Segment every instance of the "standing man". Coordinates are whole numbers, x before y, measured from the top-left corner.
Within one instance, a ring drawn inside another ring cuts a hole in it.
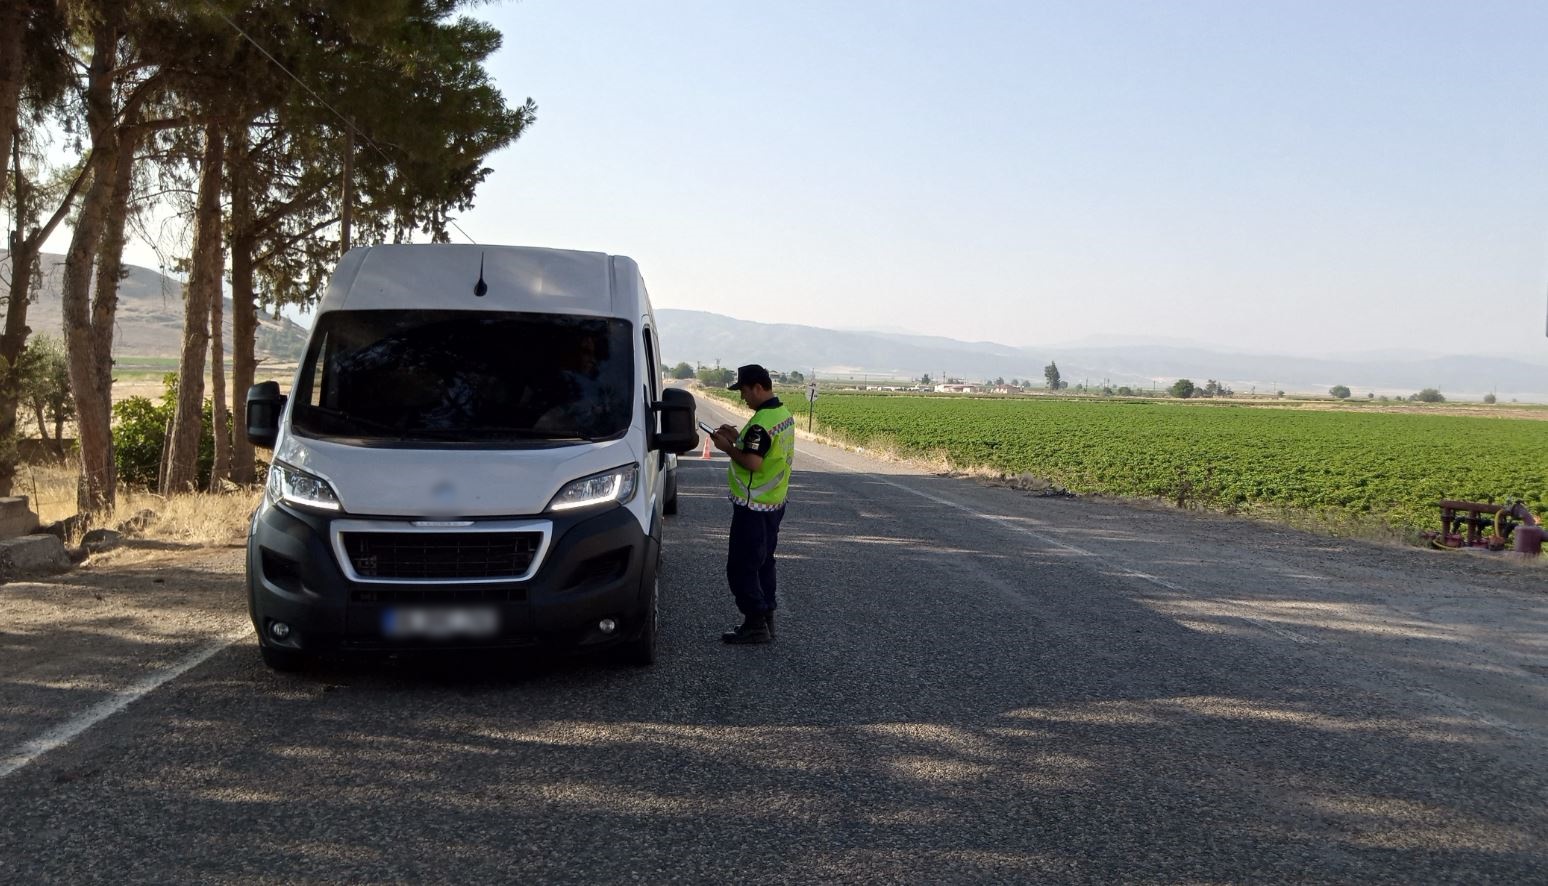
[[[775,552],[791,474],[795,439],[794,417],[773,393],[770,373],[758,364],[739,366],[735,380],[727,389],[740,391],[741,400],[755,412],[739,433],[733,425],[723,425],[711,436],[715,446],[731,458],[728,476],[733,511],[727,562],[727,578],[744,622],[721,636],[729,644],[762,644],[774,639],[773,617],[776,606]]]

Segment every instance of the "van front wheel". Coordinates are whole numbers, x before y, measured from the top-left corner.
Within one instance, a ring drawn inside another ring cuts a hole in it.
[[[630,641],[618,650],[618,660],[622,663],[641,667],[653,665],[656,661],[659,629],[659,579],[653,579],[649,603],[645,616],[645,622],[636,638]]]
[[[264,662],[271,670],[288,673],[300,671],[306,668],[310,661],[310,657],[303,653],[296,651],[260,645],[260,651]]]

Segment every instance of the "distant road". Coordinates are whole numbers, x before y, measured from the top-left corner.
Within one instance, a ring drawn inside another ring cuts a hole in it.
[[[783,882],[1232,881],[1542,882],[1548,867],[1548,573],[1480,557],[1342,543],[1223,518],[1085,499],[1049,498],[932,475],[802,441],[781,541],[779,641],[768,647],[724,647],[717,634],[736,619],[723,578],[725,458],[680,460],[681,513],[668,524],[661,663],[643,671],[591,662],[343,662],[294,678],[264,671],[249,636],[0,780],[0,866],[9,881],[519,880],[523,882]],[[21,727],[0,733],[14,748],[143,676],[125,652],[121,668],[92,657],[93,637],[122,624],[8,622],[7,594],[52,601],[83,589],[75,575],[45,589],[0,587],[0,665],[43,656],[48,674],[0,669],[0,714]],[[145,643],[139,656],[173,666],[241,625],[241,590],[229,563],[184,578],[201,613],[185,646]],[[700,404],[705,420],[731,419],[719,405]],[[70,662],[96,676],[72,682]]]

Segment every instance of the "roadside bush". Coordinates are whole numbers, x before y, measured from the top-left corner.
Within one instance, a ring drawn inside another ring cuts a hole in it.
[[[166,388],[158,402],[144,397],[130,397],[113,405],[114,424],[112,431],[115,464],[119,481],[127,485],[155,489],[158,483],[163,449],[176,407],[177,387],[176,375],[169,373],[164,378]],[[207,399],[204,403],[198,465],[198,484],[201,489],[207,485],[213,466],[214,449],[212,405]]]
[[[710,367],[700,368],[697,374],[698,381],[708,386],[723,388],[735,380],[735,372],[728,368]]]

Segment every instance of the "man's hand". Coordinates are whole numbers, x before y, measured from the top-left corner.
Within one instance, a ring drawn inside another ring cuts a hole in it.
[[[736,444],[737,430],[732,425],[721,425],[710,437],[717,449],[728,454],[732,452]]]

